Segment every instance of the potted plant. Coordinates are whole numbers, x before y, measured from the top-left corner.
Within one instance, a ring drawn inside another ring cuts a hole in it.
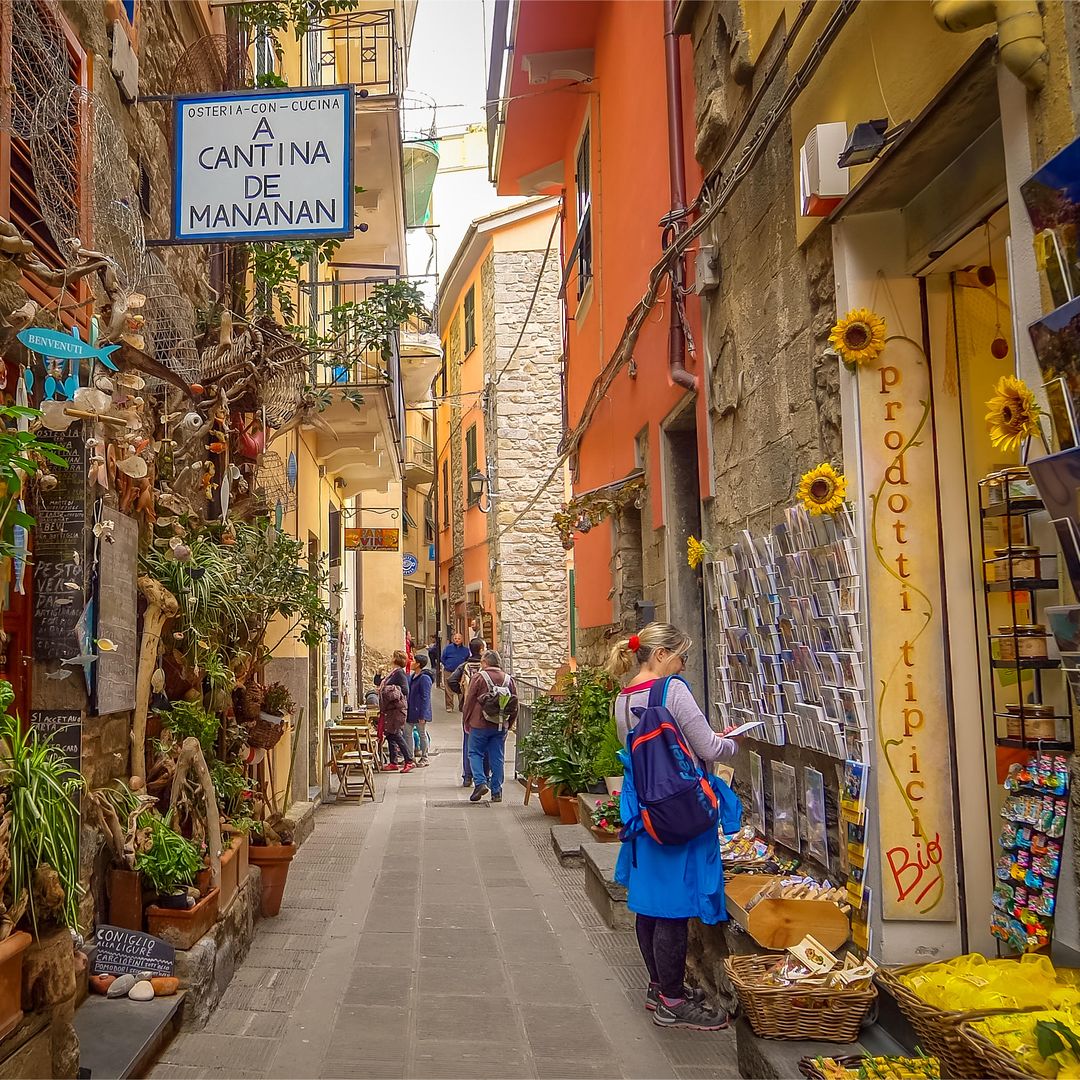
[[[616,792],[604,799],[596,800],[595,806],[591,812],[591,830],[599,842],[617,842],[620,838],[621,823],[620,808],[620,799]]]
[[[23,999],[32,1007],[61,1000],[75,990],[75,950],[68,952],[71,964],[61,971],[50,965],[47,986],[42,980],[24,987],[23,956],[28,948],[50,949],[51,939],[78,929],[79,888],[78,811],[73,798],[83,782],[71,769],[64,754],[31,729],[24,732],[18,720],[6,712],[15,697],[9,684],[0,680],[0,832],[0,1036],[12,1030],[21,1021]],[[28,933],[16,929],[27,918]]]
[[[618,755],[623,747],[618,735],[617,726],[614,717],[610,717],[604,729],[602,740],[592,770],[595,775],[603,778],[608,794],[613,795],[622,788],[623,765]]]
[[[248,860],[247,849],[248,841],[246,828],[237,828],[233,822],[246,814],[246,800],[250,796],[252,785],[242,766],[237,763],[214,761],[210,768],[211,777],[219,809],[223,817],[222,828],[222,840],[220,894],[219,907],[224,911],[247,876]]]
[[[265,721],[275,724],[281,724],[288,720],[295,708],[295,704],[287,687],[280,683],[272,683],[264,688],[259,716]]]
[[[550,696],[542,695],[534,702],[532,720],[529,730],[522,740],[522,767],[526,777],[541,779],[538,793],[541,806],[547,816],[559,817],[559,808],[556,791],[544,776],[542,762],[553,754],[564,733],[565,717],[560,703]]]
[[[291,831],[283,815],[275,810],[272,796],[268,803],[264,803],[262,809],[265,815],[251,831],[250,861],[260,867],[262,887],[261,900],[261,912],[264,917],[273,917],[279,914],[290,865],[296,850]],[[285,790],[287,800],[292,788],[293,770],[299,741],[300,725],[296,726],[292,736],[290,764]]]
[[[581,735],[570,734],[560,741],[540,764],[542,774],[548,783],[557,793],[560,821],[564,824],[577,824],[579,820],[577,793],[586,788],[581,752]]]
[[[198,846],[172,829],[172,811],[164,818],[154,813],[146,814],[151,836],[148,850],[136,856],[136,866],[157,894],[157,903],[147,908],[147,923],[149,932],[161,938],[178,949],[189,949],[211,928],[218,915],[219,890],[214,888],[197,900],[191,894],[204,861]]]

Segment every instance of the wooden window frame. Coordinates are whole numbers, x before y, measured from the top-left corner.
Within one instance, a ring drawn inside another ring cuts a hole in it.
[[[465,446],[466,461],[465,466],[465,491],[467,506],[472,507],[479,503],[479,497],[472,494],[469,482],[470,477],[474,471],[478,471],[479,460],[478,453],[478,437],[477,426],[474,422],[466,431]]]
[[[464,355],[468,356],[476,346],[475,285],[472,285],[466,292],[463,303],[463,327]]]

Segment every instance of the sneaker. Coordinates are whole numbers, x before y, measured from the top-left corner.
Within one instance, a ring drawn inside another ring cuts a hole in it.
[[[501,803],[502,799],[502,793],[500,792],[498,793],[492,793],[490,800],[493,803]]]
[[[430,763],[425,759],[421,759],[415,762],[416,767],[428,767]]]
[[[728,1017],[715,1012],[700,1003],[688,998],[675,1005],[668,1005],[660,998],[653,1014],[653,1022],[660,1026],[707,1031],[719,1031],[728,1027]]]
[[[651,1012],[655,1011],[660,999],[659,987],[651,982],[646,992],[645,1005],[646,1010]],[[699,988],[692,988],[683,986],[683,996],[699,1004],[703,1004],[706,999],[705,991]]]
[[[489,791],[487,784],[480,784],[474,788],[469,800],[471,802],[479,802]]]
[[[468,779],[463,779],[461,787],[465,788],[469,788],[473,786],[471,778],[466,778]]]
[[[397,764],[393,763],[389,763],[381,767],[381,771],[386,772],[395,772],[401,770],[401,766]]]
[[[411,772],[415,769],[415,763],[411,762],[407,762],[400,770],[403,774]]]

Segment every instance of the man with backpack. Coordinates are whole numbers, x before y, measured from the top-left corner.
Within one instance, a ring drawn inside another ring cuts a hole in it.
[[[472,681],[481,669],[481,659],[487,644],[481,639],[475,638],[470,642],[468,657],[446,676],[447,695],[457,695],[462,702]],[[463,714],[462,787],[472,786],[472,773],[469,755],[469,728]],[[456,640],[461,635],[454,635]]]
[[[474,786],[470,801],[478,803],[490,790],[492,803],[502,801],[505,738],[518,718],[518,700],[514,680],[502,670],[502,661],[498,651],[488,650],[482,654],[480,671],[469,684],[464,704],[464,721],[468,729],[470,763]]]

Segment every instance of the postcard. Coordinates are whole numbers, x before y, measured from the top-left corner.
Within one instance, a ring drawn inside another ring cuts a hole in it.
[[[841,806],[845,821],[861,821],[865,815],[866,785],[868,766],[863,761],[846,760],[841,792]]]
[[[795,945],[789,947],[787,951],[798,960],[814,974],[818,975],[825,974],[837,968],[840,963],[837,957],[811,935],[807,936]]]
[[[747,812],[750,822],[758,833],[764,835],[765,829],[764,786],[762,764],[762,757],[752,750],[749,755],[749,764],[751,795],[751,802]]]
[[[801,850],[798,811],[798,800],[796,774],[795,769],[786,763],[774,760],[771,764],[772,782],[773,838],[779,843],[797,852]]]
[[[1067,605],[1065,606],[1048,606],[1043,610],[1061,654],[1080,653],[1080,605]]]
[[[1053,427],[1059,450],[1066,450],[1077,446],[1080,441],[1074,400],[1064,377],[1045,382],[1044,387],[1048,399]]]

